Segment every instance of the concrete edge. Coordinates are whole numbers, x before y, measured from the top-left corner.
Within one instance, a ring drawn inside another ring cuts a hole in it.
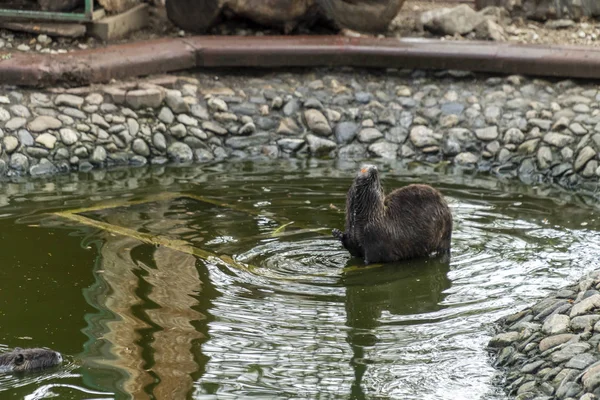
[[[112,79],[118,79],[199,68],[217,67],[256,68],[341,66],[389,68],[449,69],[496,73],[595,79],[600,78],[600,49],[577,46],[543,46],[473,41],[447,41],[423,39],[367,38],[351,38],[336,36],[283,36],[239,37],[195,36],[186,38],[167,38],[98,48],[57,55],[27,54],[12,54],[11,58],[0,60],[0,84],[41,87],[59,84],[78,85],[107,82]]]

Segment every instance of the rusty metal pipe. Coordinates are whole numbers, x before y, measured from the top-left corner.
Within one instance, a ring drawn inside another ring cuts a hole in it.
[[[111,46],[59,55],[42,55],[14,54],[11,59],[0,60],[0,83],[30,86],[39,86],[61,84],[86,84],[137,76],[179,71],[188,69],[229,67],[240,68],[267,68],[341,66],[384,68],[453,69],[495,73],[596,79],[600,78],[600,49],[574,46],[543,46],[471,41],[446,41],[421,39],[369,38],[351,38],[336,36],[298,36],[236,37],[197,36],[185,38],[170,38]]]

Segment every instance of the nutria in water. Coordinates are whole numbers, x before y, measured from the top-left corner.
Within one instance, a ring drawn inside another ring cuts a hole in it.
[[[0,372],[26,372],[44,369],[56,366],[61,364],[63,360],[62,355],[58,352],[44,348],[30,348],[24,349],[17,347],[13,351],[1,354],[0,355]]]
[[[449,207],[439,191],[427,185],[414,184],[394,190],[385,196],[381,185],[377,168],[369,164],[360,170],[347,194],[345,233],[335,228],[332,235],[339,239],[347,250],[354,256],[363,258],[366,263],[389,262],[435,254],[449,256],[452,228],[452,217]]]

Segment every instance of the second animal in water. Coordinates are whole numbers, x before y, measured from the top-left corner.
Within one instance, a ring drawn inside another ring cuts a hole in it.
[[[371,164],[361,168],[347,194],[345,233],[335,228],[333,234],[353,256],[363,258],[365,263],[391,262],[411,258],[427,256],[434,254],[446,256],[450,254],[452,228],[452,214],[445,200],[439,191],[427,185],[413,184],[394,190],[386,196],[382,187],[377,168]]]

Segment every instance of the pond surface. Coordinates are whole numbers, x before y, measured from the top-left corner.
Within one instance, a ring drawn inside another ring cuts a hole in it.
[[[15,347],[47,346],[62,352],[68,361],[59,369],[24,376],[0,375],[1,398],[103,399],[108,398],[202,399],[253,396],[261,398],[300,398],[505,399],[485,348],[495,320],[532,303],[597,267],[600,242],[598,211],[576,197],[541,188],[529,188],[462,173],[439,175],[421,165],[379,164],[386,189],[421,181],[437,186],[448,198],[455,220],[451,262],[428,259],[364,268],[329,235],[332,228],[343,228],[345,194],[359,165],[317,161],[292,161],[237,163],[199,167],[104,172],[1,185],[0,192],[0,327],[0,351]]]

